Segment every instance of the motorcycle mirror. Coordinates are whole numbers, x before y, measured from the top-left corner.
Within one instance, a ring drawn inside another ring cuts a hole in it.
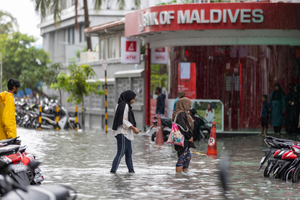
[[[28,166],[29,168],[33,170],[37,168],[38,168],[38,167],[40,164],[41,163],[37,161],[33,161],[29,163]]]

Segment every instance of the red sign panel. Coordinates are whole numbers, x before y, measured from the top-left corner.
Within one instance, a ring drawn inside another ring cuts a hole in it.
[[[136,41],[126,41],[126,52],[136,52],[137,46]]]
[[[135,12],[129,13],[125,15],[125,35],[126,37],[153,32],[184,30],[196,30],[229,29],[300,29],[300,25],[299,21],[300,17],[300,3],[210,3],[208,4],[184,4],[166,5],[146,8]]]
[[[197,75],[196,70],[196,63],[182,62],[180,63],[178,63],[178,91],[184,91],[186,97],[192,99],[196,99],[196,79]]]
[[[163,48],[159,48],[155,49],[155,52],[165,52],[165,48],[166,49],[164,46]]]

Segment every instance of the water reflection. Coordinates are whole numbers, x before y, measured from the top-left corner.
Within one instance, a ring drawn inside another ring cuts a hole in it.
[[[109,174],[111,164],[116,152],[116,141],[114,137],[98,131],[89,131],[85,133],[78,133],[70,131],[45,131],[39,132],[18,128],[18,133],[21,137],[22,143],[29,146],[28,151],[35,155],[42,163],[41,169],[45,179],[44,184],[64,184],[72,186],[79,192],[79,199],[199,199],[222,199],[222,192],[218,178],[217,161],[206,157],[200,153],[206,151],[207,145],[202,142],[196,142],[198,154],[193,153],[189,172],[181,174],[175,174],[175,167],[177,155],[170,144],[159,148],[151,142],[148,135],[138,135],[133,142],[133,161],[136,174],[129,174],[124,159],[121,162],[117,174]],[[263,178],[263,170],[256,172],[260,160],[263,155],[261,150],[267,148],[262,139],[256,136],[247,136],[249,137],[218,138],[218,156],[224,149],[230,154],[230,168],[232,173],[230,186],[229,197],[234,198],[238,197],[242,199],[297,198],[300,194],[298,190],[298,184],[287,183],[271,178]]]

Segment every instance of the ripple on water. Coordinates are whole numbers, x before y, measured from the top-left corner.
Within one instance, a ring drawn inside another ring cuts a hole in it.
[[[28,151],[37,157],[42,163],[41,169],[45,179],[44,184],[64,184],[72,186],[78,191],[78,199],[223,199],[218,176],[217,166],[218,160],[214,160],[200,154],[192,154],[189,173],[175,174],[175,167],[177,160],[177,155],[172,145],[165,145],[160,148],[150,141],[150,135],[143,134],[136,136],[132,144],[133,148],[133,161],[136,173],[129,174],[123,157],[117,174],[110,174],[111,163],[116,153],[116,141],[114,137],[101,131],[88,131],[81,133],[70,131],[37,131],[18,128],[18,133],[21,137],[22,143],[28,145]],[[272,178],[262,178],[262,171],[256,172],[260,160],[263,155],[261,150],[267,148],[261,138],[253,137],[224,138],[218,139],[218,156],[223,148],[230,154],[231,175],[230,190],[228,194],[229,198],[252,199],[295,199],[300,196],[299,185],[281,182]],[[195,142],[197,149],[192,150],[199,152],[206,152],[207,144],[202,142]]]

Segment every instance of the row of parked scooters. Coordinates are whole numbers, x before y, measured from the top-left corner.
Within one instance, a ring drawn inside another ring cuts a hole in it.
[[[59,106],[59,112],[57,114],[56,112],[56,106],[59,105],[57,99],[56,101],[52,100],[49,101],[46,97],[43,102],[41,115],[42,119],[41,128],[44,129],[55,129],[57,125],[56,120],[56,114],[59,116],[59,120],[58,125],[60,129],[67,129],[71,128],[72,129],[76,128],[81,129],[80,123],[75,123],[75,113],[70,113],[63,107]],[[39,105],[35,103],[30,105],[22,99],[15,102],[15,106],[16,110],[15,110],[17,125],[20,127],[31,129],[39,129]]]
[[[265,163],[268,163],[264,171],[264,176],[269,177],[272,173],[274,178],[278,179],[282,179],[284,181],[291,181],[298,184],[300,176],[300,142],[285,139],[281,139],[269,136],[267,136],[264,140],[267,145],[268,145],[269,149],[263,150],[265,156],[261,159],[260,166],[258,171],[262,168]]]
[[[67,186],[56,185],[40,186],[44,179],[41,173],[39,166],[39,162],[36,161],[34,156],[26,152],[27,146],[21,146],[21,141],[18,136],[17,138],[2,140],[0,142],[0,198],[3,200],[51,200],[64,200],[69,199],[70,195],[69,189],[74,192],[73,199],[76,199],[76,191],[73,189]]]

